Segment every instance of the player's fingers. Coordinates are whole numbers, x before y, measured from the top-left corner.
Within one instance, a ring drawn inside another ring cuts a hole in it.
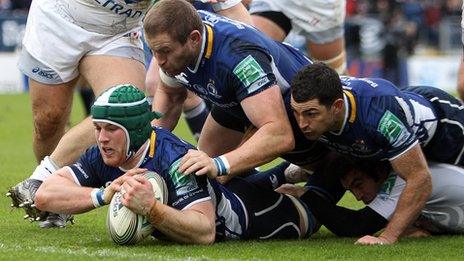
[[[180,165],[178,169],[179,172],[182,173],[186,174],[186,175],[191,173],[186,173],[187,169],[188,169],[195,164],[199,162],[199,159],[195,157],[196,158],[190,158],[186,160],[182,163]]]
[[[205,167],[204,166],[201,162],[197,162],[193,164],[189,167],[183,172],[181,172],[185,175],[189,175],[193,173],[195,173],[201,169]]]
[[[130,170],[125,173],[126,176],[132,176],[145,173],[147,171],[149,171],[145,168],[135,168]]]

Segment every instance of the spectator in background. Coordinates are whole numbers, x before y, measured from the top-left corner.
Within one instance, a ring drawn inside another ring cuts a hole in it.
[[[6,11],[7,10],[11,10],[11,7],[12,5],[10,0],[0,0],[0,12]]]
[[[14,11],[23,11],[27,12],[28,11],[32,1],[30,0],[13,0],[15,1],[11,1],[11,9]]]

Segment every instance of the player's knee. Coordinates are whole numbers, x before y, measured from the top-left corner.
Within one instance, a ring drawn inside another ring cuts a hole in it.
[[[282,194],[277,201],[271,207],[267,207],[260,211],[254,213],[253,218],[253,226],[250,230],[252,237],[263,239],[279,239],[302,238],[312,234],[314,230],[314,218],[309,214],[309,210],[300,202],[296,199]],[[297,204],[293,201],[298,201],[298,204]]]
[[[346,56],[345,50],[342,50],[340,53],[330,58],[323,60],[318,60],[318,61],[328,65],[329,66],[333,69],[339,74],[342,75],[342,74],[346,74],[347,67]]]
[[[55,135],[64,129],[66,117],[61,113],[41,113],[33,117],[35,138],[41,140],[45,140]]]

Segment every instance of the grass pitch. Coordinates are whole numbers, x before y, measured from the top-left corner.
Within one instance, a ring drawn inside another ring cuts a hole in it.
[[[41,229],[36,225],[22,219],[23,211],[9,209],[10,200],[3,195],[7,188],[29,177],[36,165],[32,150],[32,120],[28,94],[19,95],[0,95],[0,193],[0,260],[63,260],[76,259],[83,260],[108,259],[151,260],[155,259],[170,260],[209,260],[224,259],[282,260],[331,259],[374,260],[378,259],[387,260],[414,260],[433,259],[462,260],[464,256],[464,236],[446,236],[417,239],[405,239],[393,246],[354,246],[355,238],[337,238],[323,228],[309,239],[288,241],[242,241],[218,243],[212,246],[191,246],[148,240],[137,246],[123,247],[113,244],[105,230],[106,207],[101,208],[75,217],[76,224],[63,229]],[[75,124],[83,118],[83,112],[80,101],[76,98],[71,123]],[[184,123],[182,122],[175,132],[188,141],[192,139]],[[351,195],[346,195],[341,204],[349,206],[360,206]]]

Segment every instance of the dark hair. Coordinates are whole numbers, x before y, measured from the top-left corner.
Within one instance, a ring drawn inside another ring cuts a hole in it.
[[[385,173],[389,173],[391,170],[391,166],[389,161],[385,161],[362,159],[357,159],[344,155],[339,155],[334,159],[333,166],[333,174],[341,180],[347,176],[351,171],[356,170],[361,172],[365,174],[371,178],[376,182],[383,177]]]
[[[318,62],[309,65],[299,71],[292,81],[291,86],[292,97],[298,103],[307,101],[317,99],[321,105],[330,106],[338,99],[343,97],[342,85],[339,76],[336,71],[335,71],[323,63]]]
[[[183,44],[185,44],[191,32],[197,29],[201,34],[203,31],[203,24],[201,18],[194,7],[187,1],[183,0],[162,0],[153,5],[145,17],[143,26],[146,34],[149,38],[160,34],[167,33],[175,40]]]

